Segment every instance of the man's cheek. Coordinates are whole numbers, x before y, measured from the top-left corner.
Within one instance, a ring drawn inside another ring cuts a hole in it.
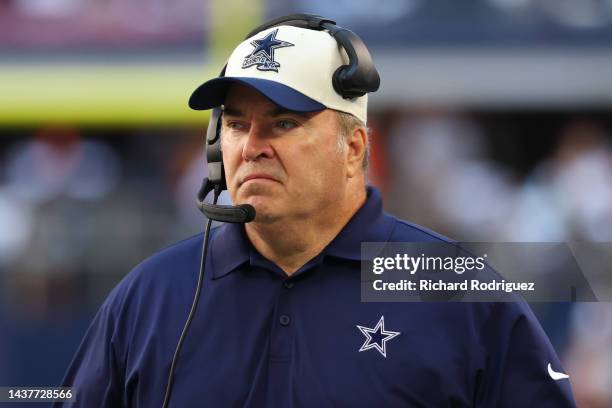
[[[235,170],[236,166],[234,162],[236,161],[232,159],[232,155],[228,151],[224,150],[222,150],[222,157],[224,170],[228,186],[229,186],[231,180],[233,179],[236,172]]]

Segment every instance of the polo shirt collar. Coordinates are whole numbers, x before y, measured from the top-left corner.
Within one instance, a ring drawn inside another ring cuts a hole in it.
[[[361,244],[364,242],[388,242],[395,224],[395,218],[383,212],[382,201],[379,191],[375,187],[367,186],[367,198],[364,204],[349,221],[346,225],[328,246],[324,250],[324,254],[342,258],[349,259],[358,261],[361,260]]]
[[[213,279],[219,278],[231,272],[244,263],[250,261],[250,252],[252,247],[245,232],[243,224],[231,223],[226,223],[215,229],[214,237],[211,240],[209,251],[211,258],[212,273]]]
[[[328,246],[323,250],[322,254],[357,261],[361,260],[361,242],[387,242],[395,224],[395,219],[382,211],[382,200],[379,192],[375,187],[367,186],[367,198],[365,202]],[[210,245],[209,252],[211,256],[212,276],[216,279],[226,275],[247,262],[252,262],[251,251],[255,251],[247,237],[243,224],[235,224],[227,223],[215,229]]]

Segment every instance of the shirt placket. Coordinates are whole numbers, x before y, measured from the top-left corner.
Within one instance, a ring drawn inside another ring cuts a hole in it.
[[[294,358],[293,354],[294,350],[293,346],[295,318],[292,308],[291,297],[295,283],[291,278],[286,278],[279,284],[279,291],[274,313],[273,322],[271,330],[269,364],[267,394],[268,406],[273,407],[286,407],[290,406],[291,381],[291,365]]]

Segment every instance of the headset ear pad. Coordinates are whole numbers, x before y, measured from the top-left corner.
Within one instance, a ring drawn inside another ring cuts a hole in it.
[[[346,99],[360,97],[367,93],[377,91],[380,85],[380,77],[374,65],[370,54],[367,48],[360,38],[350,30],[328,24],[323,25],[345,50],[349,58],[349,64],[339,67],[334,73],[332,79],[332,83],[335,90]]]
[[[340,66],[334,73],[332,79],[332,83],[335,91],[346,99],[349,99],[363,96],[367,93],[376,91],[379,87],[380,83],[379,75],[375,69],[363,69],[362,63],[360,66],[346,65]]]

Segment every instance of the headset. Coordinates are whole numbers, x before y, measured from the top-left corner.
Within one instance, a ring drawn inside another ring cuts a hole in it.
[[[204,279],[204,274],[209,236],[212,221],[236,223],[246,223],[254,220],[256,213],[254,207],[248,204],[232,205],[218,205],[217,200],[222,191],[227,189],[221,147],[222,108],[218,107],[212,109],[206,135],[205,149],[208,171],[208,177],[204,179],[197,195],[197,206],[208,219],[205,229],[199,274],[194,297],[190,311],[176,347],[169,372],[162,408],[167,408],[170,399],[174,380],[174,373],[182,345],[196,311]],[[332,84],[335,91],[345,99],[353,99],[378,90],[380,83],[380,77],[373,63],[370,53],[361,39],[354,32],[336,25],[335,21],[313,14],[293,14],[274,19],[263,24],[248,33],[247,39],[269,28],[285,25],[320,31],[326,30],[345,51],[349,59],[348,64],[340,66],[332,75]],[[211,191],[214,191],[213,203],[206,203],[205,199]],[[221,71],[219,77],[225,76],[226,64]],[[192,105],[192,98],[188,104]]]

